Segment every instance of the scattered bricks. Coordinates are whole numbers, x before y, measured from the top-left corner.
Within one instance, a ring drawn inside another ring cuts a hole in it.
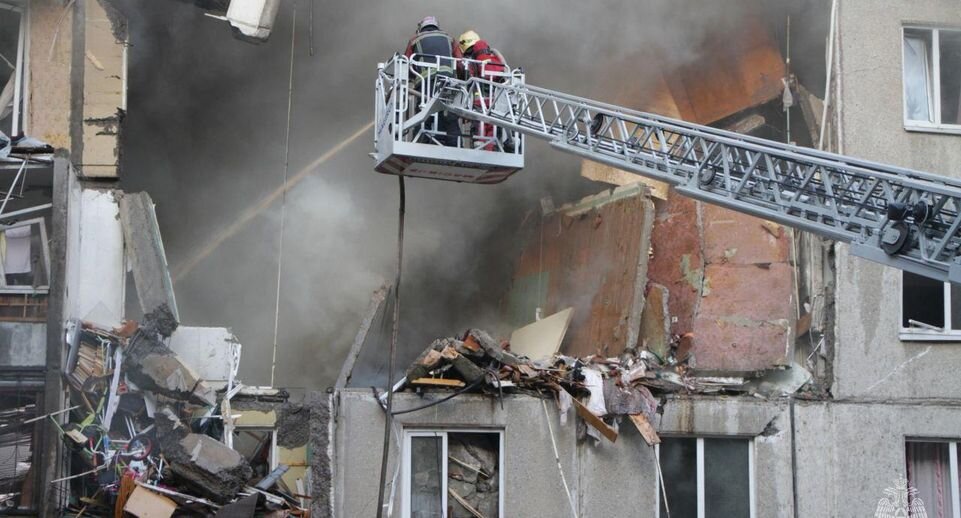
[[[465,343],[470,339],[477,343],[488,355],[503,364],[508,365],[515,366],[522,363],[516,356],[504,350],[497,341],[486,332],[478,329],[470,329],[465,338]]]
[[[253,474],[251,467],[239,453],[220,442],[208,436],[189,432],[189,428],[179,420],[170,408],[165,407],[157,412],[155,422],[157,429],[157,438],[165,459],[169,464],[173,473],[191,486],[196,492],[221,504],[229,502],[245,486]]]

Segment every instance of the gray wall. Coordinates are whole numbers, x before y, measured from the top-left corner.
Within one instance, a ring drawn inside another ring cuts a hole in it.
[[[840,80],[840,119],[841,153],[961,178],[961,136],[904,131],[902,118],[901,28],[906,22],[961,28],[961,4],[956,0],[844,0],[839,2]],[[901,272],[850,256],[847,246],[838,246],[837,320],[833,394],[839,398],[887,399],[892,398],[957,398],[961,393],[961,377],[956,375],[956,366],[961,364],[961,343],[903,342],[899,339]]]
[[[905,440],[912,438],[957,438],[961,427],[961,407],[948,404],[889,404],[846,402],[799,402],[796,407],[796,448],[798,463],[797,477],[799,508],[798,517],[872,516],[880,499],[886,496],[883,489],[893,487],[897,477],[905,475]]]
[[[506,396],[502,410],[497,399],[476,395],[466,395],[422,411],[398,417],[399,429],[425,427],[470,427],[502,429],[504,433],[505,516],[531,518],[572,516],[554,458],[549,430],[541,400],[530,396]],[[735,435],[754,438],[757,517],[792,516],[791,445],[787,404],[747,398],[696,398],[670,401],[658,426],[663,434],[694,435]],[[576,496],[579,516],[651,516],[655,509],[656,473],[652,448],[648,447],[630,423],[622,423],[616,444],[605,441],[596,446],[576,440],[576,420],[572,410],[566,425],[561,426],[555,404],[546,402],[566,479]],[[336,418],[334,492],[337,517],[372,516],[375,510],[384,415],[369,391],[348,389],[339,393],[340,408]],[[426,401],[411,393],[397,394],[394,405],[400,410],[422,404]],[[394,473],[398,445],[393,442],[390,474]],[[395,516],[399,516],[400,500],[395,500]]]
[[[46,338],[46,324],[38,323],[28,323],[0,322],[0,367],[36,367],[41,368],[45,366]]]

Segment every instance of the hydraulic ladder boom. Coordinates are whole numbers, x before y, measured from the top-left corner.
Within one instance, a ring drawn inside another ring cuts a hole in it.
[[[955,179],[779,143],[627,109],[512,81],[496,82],[476,77],[468,79],[439,78],[433,111],[444,109],[466,119],[481,121],[547,141],[556,149],[671,184],[679,194],[774,221],[851,245],[852,254],[936,279],[961,282],[961,181]]]

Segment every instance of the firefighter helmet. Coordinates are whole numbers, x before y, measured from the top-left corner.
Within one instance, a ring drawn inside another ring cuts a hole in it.
[[[480,40],[480,36],[473,30],[468,30],[459,36],[458,43],[462,52],[465,52]]]
[[[435,16],[425,16],[417,25],[417,32],[421,32],[430,27],[439,28],[439,24]]]

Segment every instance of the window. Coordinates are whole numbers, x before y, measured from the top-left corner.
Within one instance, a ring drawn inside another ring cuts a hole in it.
[[[35,218],[7,225],[0,225],[0,293],[28,293],[47,292],[49,288],[48,274],[49,270],[49,252],[44,218]]]
[[[961,30],[957,30],[905,27],[903,31],[903,56],[904,124],[906,129],[911,130],[949,132],[961,134]]]
[[[503,517],[503,499],[500,491],[503,481],[502,467],[503,463],[502,432],[475,430],[451,431],[408,431],[405,436],[403,452],[403,518],[472,518],[478,515],[491,518]]]
[[[961,286],[931,279],[905,271],[902,275],[902,294],[900,339],[905,340],[961,340]]]
[[[658,507],[658,516],[662,518],[668,516],[668,507],[671,516],[706,518],[754,518],[753,442],[747,439],[727,438],[662,438],[662,443],[656,446],[655,452],[659,460],[661,473],[664,481],[663,488],[659,481],[657,493]]]
[[[959,505],[959,489],[957,443],[918,440],[906,442],[905,450],[906,467],[908,486],[907,497],[909,510],[918,509],[917,513],[909,512],[908,516],[927,516],[933,518],[950,518],[959,516],[961,509]]]
[[[10,136],[16,135],[22,132],[23,110],[24,73],[25,53],[25,18],[20,7],[0,0],[0,131]]]

